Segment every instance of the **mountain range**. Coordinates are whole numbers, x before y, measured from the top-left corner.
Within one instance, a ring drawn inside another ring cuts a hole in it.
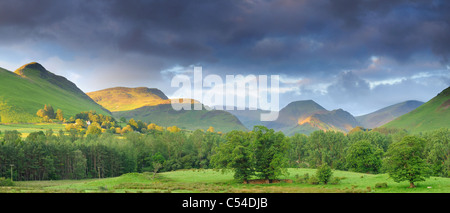
[[[177,126],[184,129],[206,129],[212,126],[218,131],[227,132],[233,130],[250,130],[256,125],[263,125],[289,135],[300,133],[308,134],[316,130],[347,132],[358,126],[370,129],[377,127],[389,127],[402,128],[416,132],[441,127],[449,127],[449,116],[448,109],[450,105],[450,89],[448,88],[426,103],[412,100],[392,105],[368,114],[355,117],[343,109],[328,110],[312,100],[303,100],[291,102],[279,111],[278,120],[267,122],[260,121],[260,114],[268,111],[259,109],[255,110],[209,110],[207,106],[203,106],[202,110],[183,110],[177,111],[172,108],[171,101],[161,90],[154,88],[139,87],[135,88],[119,87],[110,88],[85,94],[76,85],[65,78],[51,73],[38,63],[32,62],[21,67],[13,72],[0,68],[0,123],[28,123],[39,122],[36,112],[46,104],[50,104],[56,109],[62,109],[66,118],[82,111],[93,110],[100,114],[111,115],[117,118],[123,117],[128,119],[132,118],[149,123],[155,123],[162,126]],[[191,104],[200,103],[191,99]]]

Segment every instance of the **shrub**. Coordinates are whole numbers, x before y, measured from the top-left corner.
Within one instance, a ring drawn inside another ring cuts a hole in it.
[[[300,176],[296,175],[296,181],[299,183],[308,183],[309,178],[310,180],[309,173],[307,173],[302,176]]]
[[[317,169],[316,174],[317,177],[320,182],[326,184],[329,182],[332,176],[332,172],[333,173],[331,169],[327,164],[323,164]]]
[[[9,178],[7,179],[3,177],[0,177],[0,186],[14,186],[14,182],[9,179]]]
[[[332,179],[328,182],[331,184],[335,185],[340,183],[341,179],[340,177],[335,177],[331,178]]]
[[[97,188],[101,191],[108,191],[108,190],[107,186],[100,186]]]
[[[383,182],[384,183],[377,183],[375,184],[375,188],[387,188],[388,187],[387,183]]]
[[[312,175],[307,181],[308,183],[314,185],[318,185],[320,182],[316,175]]]

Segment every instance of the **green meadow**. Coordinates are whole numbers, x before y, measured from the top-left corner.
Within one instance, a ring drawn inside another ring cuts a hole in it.
[[[0,193],[22,193],[26,192],[35,193],[450,193],[450,178],[435,177],[431,177],[420,183],[419,181],[416,188],[408,188],[410,183],[406,182],[397,183],[390,179],[387,174],[376,174],[378,175],[333,170],[333,175],[341,178],[341,182],[337,184],[317,185],[313,185],[305,183],[299,183],[296,178],[307,173],[311,175],[315,173],[316,169],[288,169],[289,174],[279,178],[292,179],[294,183],[252,184],[243,184],[234,180],[231,172],[223,173],[219,171],[202,169],[182,170],[155,174],[151,173],[130,173],[122,175],[118,177],[97,179],[69,180],[45,181],[16,181],[14,186],[4,187],[0,187]],[[375,188],[376,183],[387,183],[387,188]]]
[[[54,123],[36,123],[32,124],[0,124],[0,130],[3,134],[6,131],[11,131],[16,130],[23,134],[20,136],[24,137],[28,136],[29,133],[41,131],[45,132],[50,129],[55,133],[56,133],[61,129],[65,130],[65,126],[64,124]]]

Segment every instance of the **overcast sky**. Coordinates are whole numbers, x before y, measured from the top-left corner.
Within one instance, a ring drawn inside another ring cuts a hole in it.
[[[43,0],[35,1],[1,0],[0,5],[0,67],[13,71],[25,63],[36,61],[52,72],[64,76],[75,83],[85,92],[120,86],[136,87],[141,86],[159,88],[171,98],[177,88],[171,88],[170,81],[176,73],[191,74],[194,66],[202,66],[203,74],[230,75],[280,75],[280,102],[282,107],[292,101],[312,99],[329,110],[341,108],[355,115],[368,113],[386,106],[408,100],[427,101],[450,85],[450,1],[341,0],[287,0],[265,1],[261,0],[139,1],[105,1]]]

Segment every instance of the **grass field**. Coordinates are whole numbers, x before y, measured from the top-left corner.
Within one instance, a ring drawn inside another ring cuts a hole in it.
[[[296,182],[296,174],[300,176],[308,173],[311,175],[315,173],[315,169],[289,169],[289,175],[280,178],[293,179],[294,183],[260,184],[242,184],[233,180],[233,173],[223,173],[212,170],[182,170],[157,174],[155,179],[152,173],[132,173],[123,175],[119,177],[100,179],[70,180],[48,181],[25,181],[15,182],[15,186],[11,187],[0,187],[0,192],[25,193],[31,192],[46,193],[153,193],[159,192],[168,193],[450,193],[450,178],[432,177],[423,182],[418,182],[416,188],[410,189],[408,182],[396,183],[385,174],[374,175],[368,174],[339,171],[334,171],[334,176],[343,178],[339,184],[333,185],[313,185]],[[375,188],[375,184],[384,182],[388,184],[388,188]]]
[[[36,123],[34,124],[0,124],[0,130],[3,134],[6,130],[7,131],[17,130],[18,132],[22,133],[22,137],[25,137],[29,135],[29,133],[41,131],[45,132],[51,128],[55,135],[61,129],[65,130],[65,126],[64,124],[52,123]]]

